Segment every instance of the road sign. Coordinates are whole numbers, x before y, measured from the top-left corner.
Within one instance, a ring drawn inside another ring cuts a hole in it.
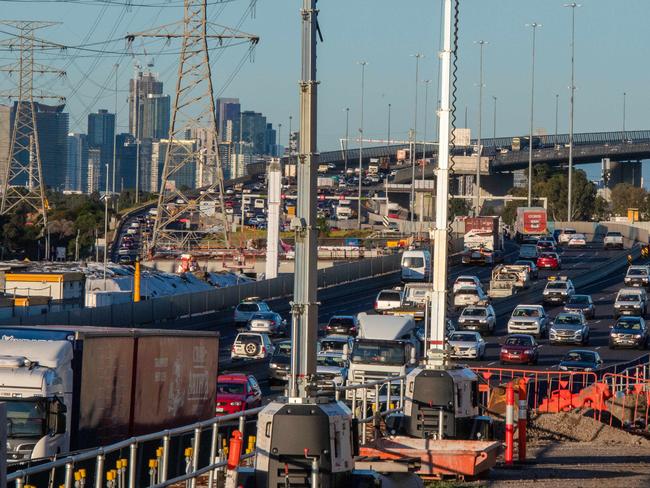
[[[390,221],[389,221],[388,217],[384,216],[382,217],[383,225],[384,227],[388,228],[389,226]]]

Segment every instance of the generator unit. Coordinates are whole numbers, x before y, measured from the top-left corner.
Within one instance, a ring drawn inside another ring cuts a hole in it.
[[[404,411],[404,417],[401,423],[405,434],[414,437],[423,438],[468,439],[473,438],[479,411],[478,406],[478,376],[468,368],[459,366],[448,366],[443,368],[434,368],[421,367],[412,371],[407,378]]]
[[[259,415],[257,426],[257,452],[255,464],[255,487],[283,488],[289,486],[293,488],[313,486],[311,480],[315,475],[318,480],[318,486],[322,488],[333,488],[351,485],[352,472],[354,468],[354,457],[358,448],[356,431],[349,408],[341,402],[335,402],[330,399],[314,399],[308,403],[292,403],[284,398],[267,405]]]

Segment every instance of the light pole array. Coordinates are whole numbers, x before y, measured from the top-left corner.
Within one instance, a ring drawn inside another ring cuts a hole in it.
[[[411,187],[410,202],[410,221],[414,223],[415,207],[415,169],[417,138],[418,100],[419,76],[419,65],[420,59],[425,56],[421,53],[417,53],[411,56],[416,58],[415,81],[415,90],[414,113],[414,125],[412,135],[412,139],[413,143],[411,148],[411,152],[410,156],[412,169],[412,176],[411,180],[413,184]]]
[[[423,81],[425,88],[425,97],[424,120],[423,136],[422,149],[422,164],[421,171],[422,191],[424,191],[425,173],[425,166],[427,143],[428,115],[429,117],[428,108],[428,103],[429,99],[428,92],[431,81],[429,78]],[[424,223],[424,193],[422,193],[421,196],[420,214],[419,219],[420,223]]]
[[[482,117],[483,83],[483,56],[484,46],[489,43],[484,40],[476,41],[480,48],[479,75],[479,110],[478,123],[477,146],[476,184],[476,192],[475,215],[480,216],[480,200],[481,196],[480,183],[480,173],[481,153]]]
[[[563,5],[567,7],[571,8],[572,15],[571,42],[571,74],[570,97],[570,110],[569,133],[569,137],[568,190],[567,217],[569,223],[572,219],[573,213],[572,202],[573,204],[572,185],[573,159],[573,142],[574,120],[575,77],[575,12],[576,8],[582,6],[574,2]]]
[[[496,96],[492,96],[493,100],[493,139],[496,140],[497,116],[497,100],[498,100]],[[495,144],[496,146],[496,141]]]
[[[368,63],[364,60],[357,63],[361,66],[361,89],[360,112],[360,119],[359,138],[360,142],[359,149],[359,171],[358,180],[357,223],[358,229],[361,229],[361,207],[362,185],[362,180],[363,176],[362,171],[363,147],[364,127],[364,102],[365,80],[365,68]]]
[[[347,178],[348,157],[349,141],[349,107],[345,107],[346,117],[345,141],[344,162],[344,178]]]
[[[530,114],[529,146],[528,177],[528,199],[527,201],[529,208],[532,204],[532,189],[533,167],[532,163],[533,155],[533,142],[534,120],[534,103],[535,81],[535,58],[536,36],[536,31],[538,27],[542,27],[542,24],[534,22],[525,26],[532,28],[532,43],[531,66],[531,91]]]

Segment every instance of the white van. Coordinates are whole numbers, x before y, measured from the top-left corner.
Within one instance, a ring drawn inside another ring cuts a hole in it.
[[[403,282],[416,281],[429,281],[431,276],[431,256],[429,250],[410,250],[403,253],[401,263],[401,278]]]
[[[336,208],[336,216],[337,220],[349,220],[352,216],[352,210],[350,207],[339,204]]]

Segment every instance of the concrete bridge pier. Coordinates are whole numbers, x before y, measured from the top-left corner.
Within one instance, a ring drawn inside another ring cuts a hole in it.
[[[615,161],[609,158],[603,158],[601,164],[601,170],[602,178],[606,187],[610,189],[614,188],[618,183],[627,183],[637,187],[641,187],[643,182],[642,173],[642,162],[638,160],[636,161]]]

